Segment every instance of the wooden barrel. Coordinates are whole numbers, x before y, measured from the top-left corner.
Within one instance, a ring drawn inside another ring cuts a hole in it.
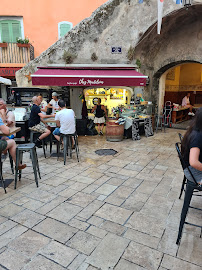
[[[124,125],[119,125],[118,123],[114,123],[118,120],[116,119],[109,119],[107,123],[106,124],[106,140],[109,141],[115,142],[120,141],[124,140],[123,139],[124,131]]]

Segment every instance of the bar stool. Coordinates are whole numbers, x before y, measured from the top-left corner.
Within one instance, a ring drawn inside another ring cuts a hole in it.
[[[27,144],[22,144],[17,146],[16,151],[16,164],[18,164],[22,162],[23,154],[23,152],[30,152],[30,155],[32,162],[33,169],[35,177],[36,186],[38,187],[38,183],[37,172],[40,179],[41,179],[39,167],[37,155],[36,148],[34,143],[29,143]],[[17,183],[17,177],[19,174],[19,182],[21,179],[21,171],[23,170],[18,170],[17,165],[15,167],[15,182],[14,189],[16,189]]]
[[[30,130],[30,143],[33,143],[34,139],[34,134],[40,134],[40,133],[36,131]],[[44,139],[40,141],[42,141],[42,146],[44,154],[45,159],[46,158],[46,154],[45,147]]]
[[[57,152],[58,158],[59,160],[60,146],[62,142],[62,138],[63,139],[64,149],[64,166],[66,163],[66,158],[67,154],[71,159],[72,157],[72,137],[74,140],[74,144],[77,157],[78,162],[79,162],[79,158],[78,153],[79,153],[78,138],[77,132],[73,133],[75,134],[60,134],[60,141],[57,141]]]
[[[164,119],[164,115],[156,115],[156,132],[158,132],[159,124],[162,132],[162,126],[164,126],[164,133],[165,131],[165,124],[163,123],[165,123]]]

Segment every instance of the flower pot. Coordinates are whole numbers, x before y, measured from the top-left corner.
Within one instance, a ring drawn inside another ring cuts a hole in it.
[[[0,43],[0,47],[7,47],[9,45],[6,43]]]
[[[17,43],[18,48],[19,47],[23,47],[28,48],[30,47],[30,44],[28,42],[27,44],[23,43],[24,44],[20,43]]]

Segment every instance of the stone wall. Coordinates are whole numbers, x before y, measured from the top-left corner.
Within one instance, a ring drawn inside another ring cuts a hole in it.
[[[202,46],[200,41],[202,38],[202,22],[198,19],[202,14],[202,5],[202,0],[198,1],[187,11],[179,5],[176,5],[172,0],[164,2],[164,16],[161,35],[157,35],[156,25],[157,17],[157,0],[144,0],[144,4],[138,4],[138,1],[130,0],[110,0],[95,11],[90,18],[84,20],[76,26],[64,37],[59,40],[38,57],[32,61],[16,73],[16,77],[18,86],[32,86],[25,75],[36,72],[38,66],[46,66],[52,64],[61,64],[70,63],[72,59],[74,64],[136,64],[136,59],[140,59],[141,63],[140,71],[150,76],[150,83],[146,90],[149,99],[152,95],[156,100],[158,94],[153,90],[158,88],[158,79],[161,73],[157,73],[165,66],[169,66],[179,61],[191,61],[202,62]],[[122,46],[122,54],[111,54],[111,46]],[[135,51],[131,61],[128,59],[128,52],[130,47]],[[66,60],[64,58],[65,54]]]

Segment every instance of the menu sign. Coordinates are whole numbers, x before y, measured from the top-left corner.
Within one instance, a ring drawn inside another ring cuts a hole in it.
[[[15,73],[20,69],[22,68],[18,67],[16,68],[12,67],[14,68],[10,67],[6,68],[2,67],[1,69],[0,67],[0,76],[5,77],[15,77]]]

